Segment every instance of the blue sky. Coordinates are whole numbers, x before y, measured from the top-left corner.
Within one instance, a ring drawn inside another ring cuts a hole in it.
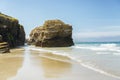
[[[29,35],[30,31],[34,28],[43,24],[45,20],[54,19],[59,19],[65,22],[66,23],[71,24],[73,27],[73,37],[75,41],[120,41],[120,0],[13,0],[15,1],[7,0],[0,0],[0,12],[1,12],[14,17],[18,19],[20,23],[20,24],[24,25],[27,37]]]

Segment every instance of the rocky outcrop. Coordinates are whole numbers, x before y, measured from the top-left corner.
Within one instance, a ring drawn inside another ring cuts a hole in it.
[[[47,20],[49,21],[45,21],[44,25],[39,27],[37,27],[31,31],[30,35],[30,39],[28,40],[28,44],[32,44],[37,46],[46,47],[65,47],[74,45],[72,38],[72,26],[68,24],[66,24],[60,20]]]
[[[0,53],[9,53],[10,52],[9,45],[7,42],[0,42]]]
[[[2,35],[0,35],[0,42],[2,42]]]
[[[11,48],[15,48],[13,47],[24,45],[25,39],[25,34],[23,26],[19,24],[18,20],[14,18],[4,14],[0,13],[0,34],[3,42],[7,42]]]

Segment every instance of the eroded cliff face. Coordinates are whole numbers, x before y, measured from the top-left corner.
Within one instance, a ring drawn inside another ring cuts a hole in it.
[[[2,42],[6,42],[10,45],[8,46],[12,48],[13,47],[24,45],[25,41],[25,32],[23,26],[19,24],[18,20],[14,18],[4,14],[0,13],[0,34],[2,37],[1,43]]]
[[[74,45],[72,38],[72,26],[68,24],[66,24],[60,20],[47,20],[49,21],[45,21],[44,25],[39,27],[37,27],[31,31],[30,35],[30,39],[28,41],[29,44],[33,44],[34,45],[44,47],[65,47]]]

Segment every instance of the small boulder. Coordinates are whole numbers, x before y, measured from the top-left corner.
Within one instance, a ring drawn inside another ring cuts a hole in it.
[[[9,53],[10,51],[9,44],[6,42],[0,42],[0,53]]]

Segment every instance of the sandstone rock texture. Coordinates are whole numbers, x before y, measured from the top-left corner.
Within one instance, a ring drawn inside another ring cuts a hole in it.
[[[23,26],[19,24],[18,20],[14,18],[4,14],[0,13],[0,42],[7,42],[9,44],[10,48],[15,48],[13,47],[24,45],[25,41],[25,32]]]
[[[0,42],[0,53],[9,53],[10,51],[9,44],[6,42]]]
[[[72,26],[68,24],[66,24],[60,20],[49,20],[45,21],[45,22],[43,26],[37,27],[31,31],[30,35],[30,39],[28,40],[28,44],[31,44],[42,47],[66,47],[74,45],[72,37]]]

